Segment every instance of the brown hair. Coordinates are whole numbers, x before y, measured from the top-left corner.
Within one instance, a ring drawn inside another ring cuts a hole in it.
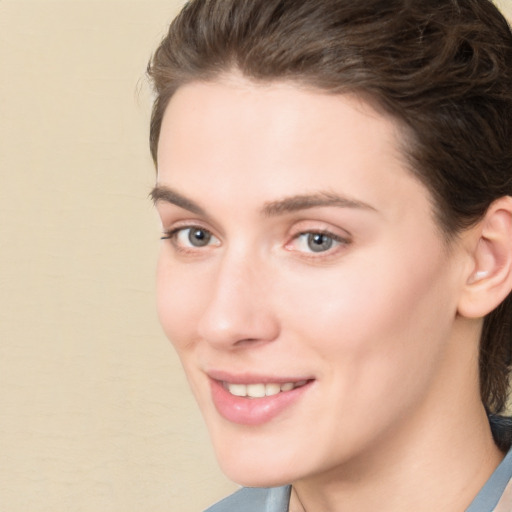
[[[213,79],[233,69],[256,81],[290,80],[332,93],[352,92],[363,96],[398,120],[403,127],[411,169],[430,191],[437,220],[448,239],[478,221],[495,199],[512,194],[512,34],[506,20],[489,0],[192,0],[186,4],[152,58],[147,70],[157,93],[151,120],[150,147],[155,164],[161,123],[167,105],[176,89],[187,82]],[[510,295],[502,304],[485,318],[480,351],[480,375],[482,400],[490,412],[500,413],[506,406],[512,337],[511,323],[512,299]]]

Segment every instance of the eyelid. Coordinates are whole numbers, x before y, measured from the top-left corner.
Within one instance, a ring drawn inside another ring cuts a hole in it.
[[[207,231],[218,238],[218,236],[214,235],[215,231],[210,225],[204,222],[200,219],[193,218],[188,218],[180,220],[172,219],[168,219],[161,217],[162,225],[162,231],[165,236],[170,235],[180,230],[189,228],[191,229],[195,228],[200,229]]]
[[[302,231],[296,234],[292,237],[291,241],[294,241],[298,239],[303,236],[312,234],[313,235],[324,235],[330,238],[339,243],[347,244],[351,242],[350,238],[348,237],[341,236],[330,231],[326,230],[316,230],[313,229]]]
[[[200,225],[186,225],[184,226],[174,227],[170,229],[165,229],[161,238],[162,240],[169,239],[175,236],[182,231],[189,230],[201,230],[206,232],[210,234],[213,238],[218,239],[218,237],[214,235],[212,231]]]
[[[337,240],[348,243],[353,241],[353,235],[347,230],[337,226],[333,225],[329,222],[312,220],[301,220],[295,223],[291,228],[289,238],[291,239],[304,234],[313,233],[323,234],[331,237]]]
[[[174,204],[165,202],[158,202],[155,206],[163,228],[162,231],[165,232],[171,231],[175,226],[192,227],[200,227],[214,233],[222,234],[222,228],[213,218],[206,214],[204,215],[186,210]]]
[[[332,231],[321,230],[317,231],[312,230],[305,233],[308,234],[319,234],[327,236],[338,242],[343,243],[349,243],[350,241],[349,237],[340,235],[332,232]]]

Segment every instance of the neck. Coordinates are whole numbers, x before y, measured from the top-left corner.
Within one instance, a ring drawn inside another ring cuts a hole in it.
[[[342,468],[337,468],[329,474],[294,483],[293,488],[290,512],[338,512],[342,510],[393,512],[420,512],[465,510],[500,462],[503,456],[494,443],[488,429],[487,419],[484,410],[478,418],[466,418],[466,422],[476,427],[471,432],[461,424],[452,426],[453,437],[445,442],[438,436],[428,437],[414,444],[389,443],[373,453]]]
[[[459,368],[450,363],[449,380],[440,379],[436,389],[403,420],[373,443],[365,452],[324,474],[316,475],[294,483],[289,512],[339,512],[343,510],[356,510],[360,512],[409,512],[413,510],[417,512],[452,512],[456,510],[465,510],[503,458],[503,454],[494,443],[485,411],[479,397],[478,371],[475,367],[473,377],[468,376],[469,360],[461,361],[459,351]]]

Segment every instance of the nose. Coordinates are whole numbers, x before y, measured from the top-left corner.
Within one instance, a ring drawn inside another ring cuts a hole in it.
[[[223,259],[220,263],[210,289],[205,308],[199,321],[198,330],[199,337],[217,348],[230,349],[245,346],[249,343],[253,346],[258,343],[263,343],[275,340],[279,333],[279,325],[277,312],[273,306],[273,298],[270,285],[273,281],[264,262],[252,260],[240,255]]]

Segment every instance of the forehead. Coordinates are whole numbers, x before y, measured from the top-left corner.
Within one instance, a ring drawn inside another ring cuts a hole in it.
[[[358,138],[358,142],[371,149],[378,145],[381,151],[385,145],[389,151],[397,151],[400,134],[397,122],[390,117],[376,111],[368,102],[353,94],[334,94],[304,86],[292,81],[256,82],[238,75],[222,75],[217,81],[193,82],[180,87],[172,97],[163,118],[159,146],[173,141],[177,142],[180,134],[188,137],[195,135],[198,140],[204,134],[210,142],[228,143],[219,129],[229,130],[236,126],[238,133],[237,141],[250,138],[254,143],[267,143],[268,147],[273,147],[272,141],[296,143],[301,138],[313,141],[313,130],[327,142],[335,142],[341,149],[345,140]]]
[[[406,200],[412,181],[416,192],[428,196],[426,190],[408,169],[401,147],[401,134],[398,125],[393,119],[378,112],[360,98],[353,95],[335,95],[306,88],[291,82],[255,83],[237,75],[212,82],[194,82],[181,87],[171,99],[163,119],[158,151],[158,181],[190,194],[195,191],[216,196],[227,201],[245,194],[252,199],[270,200],[285,195],[310,193],[315,190],[332,191],[360,199],[369,204],[397,200],[391,197],[404,188],[402,201]]]

